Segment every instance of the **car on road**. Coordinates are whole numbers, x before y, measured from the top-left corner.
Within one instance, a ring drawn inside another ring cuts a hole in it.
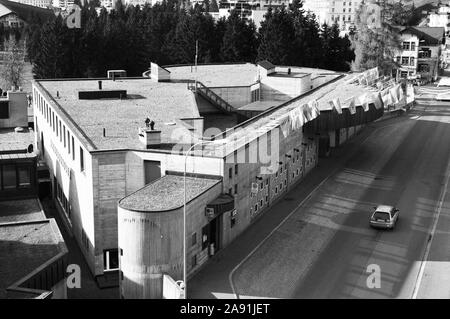
[[[393,206],[383,205],[378,206],[374,207],[374,211],[371,215],[369,222],[371,227],[378,228],[390,229],[394,229],[399,217],[399,209]]]

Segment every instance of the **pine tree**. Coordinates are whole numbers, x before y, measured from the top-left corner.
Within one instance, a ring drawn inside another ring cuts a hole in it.
[[[219,8],[216,0],[212,0],[210,4],[209,11],[210,12],[219,12]]]
[[[71,69],[73,65],[70,62],[70,52],[72,49],[68,36],[68,29],[60,16],[52,21],[48,22],[44,25],[40,34],[40,49],[34,58],[33,71],[35,78],[41,79],[44,78],[60,78],[68,76],[71,74]]]
[[[322,35],[321,35],[323,46],[324,51],[323,60],[320,67],[331,70],[344,72],[350,70],[350,64],[353,60],[355,56],[353,51],[351,48],[351,42],[347,36],[341,37],[339,27],[337,23],[335,23],[330,27],[325,24],[322,27]]]
[[[214,38],[214,22],[211,16],[203,14],[202,10],[197,6],[196,8],[192,9],[187,13],[182,13],[175,29],[172,39],[169,40],[166,47],[167,52],[172,56],[174,63],[193,63],[196,55],[196,44],[198,40],[198,63],[206,63],[216,61],[218,58],[214,56],[212,50]]]
[[[257,47],[256,28],[252,20],[248,23],[240,17],[237,11],[233,10],[226,21],[226,30],[223,39],[221,54],[223,60],[229,62],[254,62],[257,54]]]
[[[13,87],[17,90],[23,81],[23,76],[24,58],[23,51],[19,47],[17,41],[12,38],[8,41],[5,49],[10,53],[6,55],[6,58],[0,68],[1,87],[6,87],[8,88]]]
[[[268,60],[274,64],[283,65],[291,65],[293,60],[293,55],[292,44],[295,40],[295,30],[292,19],[284,6],[280,9],[276,8],[276,9],[269,8],[265,16],[265,20],[261,21],[261,26],[259,30],[260,43],[258,49],[258,60]]]

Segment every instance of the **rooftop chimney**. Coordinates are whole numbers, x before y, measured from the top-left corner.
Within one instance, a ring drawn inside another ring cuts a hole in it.
[[[141,142],[144,149],[156,148],[160,148],[159,147],[161,143],[161,131],[152,130],[151,128],[147,127],[143,128],[139,128],[139,139]]]

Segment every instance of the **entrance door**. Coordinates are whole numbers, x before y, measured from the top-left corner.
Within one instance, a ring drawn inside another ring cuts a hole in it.
[[[221,242],[221,216],[218,216],[211,221],[209,225],[210,233],[209,237],[210,239],[210,244],[214,244],[214,253],[215,253],[220,250]]]

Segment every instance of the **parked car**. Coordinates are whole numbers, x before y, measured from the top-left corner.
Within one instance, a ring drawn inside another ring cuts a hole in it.
[[[370,218],[369,222],[371,227],[378,228],[390,229],[394,229],[399,218],[399,209],[393,206],[383,205],[378,206],[373,208],[375,209]]]

